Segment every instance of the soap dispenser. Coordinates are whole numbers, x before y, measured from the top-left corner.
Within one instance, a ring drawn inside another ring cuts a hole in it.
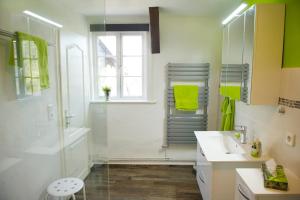
[[[256,157],[256,158],[261,156],[262,150],[261,143],[259,139],[257,139],[253,141],[251,148],[251,155],[252,157]]]

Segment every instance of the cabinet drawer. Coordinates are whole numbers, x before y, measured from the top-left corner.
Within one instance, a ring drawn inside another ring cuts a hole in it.
[[[207,160],[203,151],[199,143],[197,143],[197,162],[207,162]]]
[[[197,164],[197,180],[202,196],[204,200],[206,200],[210,199],[211,193],[212,175],[212,168],[211,163],[207,162],[201,162]]]
[[[198,163],[197,166],[197,173],[198,171],[201,176],[202,179],[203,177],[203,181],[206,183],[210,183],[211,179],[211,164],[208,162],[200,162],[202,163]]]
[[[196,177],[197,181],[202,197],[203,200],[209,200],[209,190],[208,186],[205,182],[204,179],[203,174],[200,173],[202,172],[197,172],[197,173]]]
[[[251,191],[250,190],[246,185],[241,179],[239,176],[237,176],[236,183],[235,200],[255,200],[255,198]]]
[[[252,196],[247,187],[246,187],[240,183],[237,186],[238,200],[254,200],[254,199],[250,197]]]

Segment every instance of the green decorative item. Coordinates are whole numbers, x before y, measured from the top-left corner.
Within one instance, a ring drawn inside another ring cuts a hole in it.
[[[267,168],[265,163],[262,164],[262,169],[264,181],[264,187],[269,188],[281,190],[287,191],[288,189],[288,181],[284,171],[284,169],[282,165],[277,165],[276,168],[276,174],[275,176],[271,174]]]
[[[111,90],[111,88],[107,86],[104,86],[102,89],[105,95],[106,102],[107,100],[108,102],[110,94]]]

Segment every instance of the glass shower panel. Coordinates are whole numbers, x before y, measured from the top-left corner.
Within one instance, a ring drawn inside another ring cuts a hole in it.
[[[49,43],[48,49],[48,65],[49,77],[51,85],[49,89],[40,91],[40,96],[32,96],[22,100],[18,100],[16,93],[18,89],[15,85],[15,75],[14,68],[8,63],[10,42],[13,37],[0,37],[0,120],[0,200],[28,199],[33,200],[44,199],[45,195],[45,191],[48,184],[61,176],[61,165],[60,154],[61,156],[59,117],[57,99],[59,94],[56,83],[57,78],[57,53],[56,49],[57,41],[57,30],[51,26],[31,20],[17,12],[12,10],[15,8],[15,1],[5,0],[0,0],[0,29],[12,32],[17,30],[37,36],[44,39]],[[52,118],[48,118],[48,107],[52,114]]]
[[[75,10],[73,2],[65,1],[63,8],[60,1],[36,1],[26,0],[21,4],[17,6],[15,1],[7,0],[0,0],[0,28],[13,33],[17,31],[31,34],[40,37],[48,42],[48,61],[50,89],[40,90],[38,82],[34,78],[39,77],[34,63],[26,68],[26,73],[32,75],[28,78],[28,93],[40,91],[40,95],[33,95],[23,100],[17,100],[17,93],[25,89],[16,83],[19,74],[15,73],[14,67],[8,66],[10,43],[10,38],[6,36],[0,38],[0,150],[0,199],[10,200],[21,199],[39,200],[45,198],[47,186],[53,181],[59,178],[78,173],[78,169],[73,164],[79,165],[88,162],[89,166],[95,164],[90,173],[85,180],[88,199],[109,199],[108,191],[109,185],[109,161],[107,130],[107,112],[105,103],[90,103],[89,89],[90,78],[88,50],[88,35],[86,31],[87,25],[83,19],[87,17]],[[69,126],[80,130],[90,128],[85,141],[75,147],[76,142],[70,145],[70,141],[81,134],[68,134],[74,131],[63,132],[67,122],[65,116],[70,117]],[[23,14],[23,10],[31,9],[40,15],[59,22],[64,25],[63,29],[58,29],[51,25]],[[97,13],[97,22],[92,23],[105,24],[105,0],[95,0],[99,9]],[[84,142],[88,146],[88,151],[82,150]],[[84,5],[87,1],[79,0],[78,3]],[[86,176],[79,173],[78,177],[83,178]],[[83,159],[83,154],[87,155],[87,159]],[[62,98],[63,94],[68,98]],[[78,199],[82,199],[79,193]],[[67,107],[68,113],[64,112]],[[72,16],[76,16],[73,21]]]
[[[109,160],[107,122],[107,106],[106,102],[94,102],[89,104],[89,117],[88,119],[91,130],[91,134],[89,136],[89,141],[90,161],[94,164],[89,175],[86,180],[88,199],[100,199],[106,200],[110,199],[109,194]],[[99,44],[101,48],[94,48],[92,53],[93,57],[94,66],[104,66],[92,71],[92,83],[104,84],[114,87],[114,81],[113,79],[116,74],[115,61],[116,49],[111,45],[115,42],[113,36],[109,41],[103,40],[99,43],[91,44],[95,47]],[[98,5],[97,17],[92,17],[93,24],[103,24],[100,34],[105,34],[105,0],[97,0],[99,7]],[[98,84],[94,84],[94,96],[103,95],[102,88]],[[93,37],[96,32],[90,32],[91,40],[93,42],[95,41]]]

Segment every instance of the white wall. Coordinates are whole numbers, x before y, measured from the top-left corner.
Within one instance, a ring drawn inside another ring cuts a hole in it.
[[[60,126],[58,118],[58,111],[57,96],[58,98],[56,67],[57,68],[55,47],[48,47],[49,59],[50,89],[44,90],[42,96],[30,98],[20,101],[16,100],[15,93],[14,76],[12,70],[8,68],[8,42],[1,39],[0,42],[0,141],[0,199],[7,200],[27,199],[32,200],[43,199],[47,187],[50,182],[62,175],[60,150]],[[22,1],[0,0],[0,28],[9,31],[18,31],[29,32],[40,36],[53,43],[54,39],[52,32],[48,25],[35,22],[28,22],[22,13],[23,10],[27,9],[54,20],[64,25],[62,32],[62,41],[67,40],[70,34],[80,35],[86,38],[87,34],[86,24],[84,18],[80,15],[75,14],[65,8],[58,7],[51,5],[45,1],[40,1],[30,0]],[[47,116],[47,104],[53,104],[55,117],[53,121],[48,121]]]
[[[191,63],[208,62],[211,64],[209,118],[209,130],[215,130],[217,125],[217,91],[218,85],[217,81],[219,76],[218,69],[220,65],[221,43],[221,27],[219,21],[211,18],[192,17],[172,15],[162,12],[160,14],[160,27],[161,53],[150,56],[150,65],[149,88],[150,100],[156,103],[107,103],[107,139],[109,150],[109,158],[112,160],[145,160],[149,159],[158,160],[168,158],[179,161],[189,161],[195,159],[195,146],[191,145],[180,145],[170,146],[166,152],[161,148],[164,140],[165,128],[165,86],[166,78],[165,71],[167,63],[172,62]],[[92,126],[93,134],[100,134],[101,130],[106,130],[97,124],[97,127]],[[117,17],[107,17],[107,23],[118,23]],[[91,103],[91,110],[99,109],[99,103]],[[93,121],[100,121],[94,118]],[[135,19],[140,22],[144,21]],[[125,21],[130,23],[130,20]]]

